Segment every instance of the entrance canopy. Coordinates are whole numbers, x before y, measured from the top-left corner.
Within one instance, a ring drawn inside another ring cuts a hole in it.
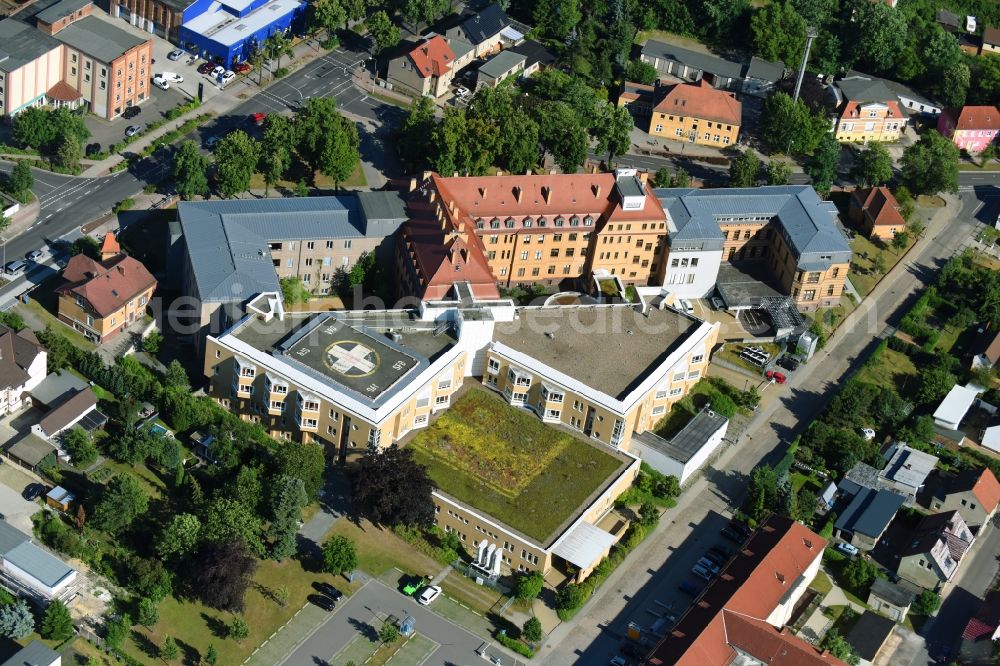
[[[613,535],[587,522],[581,522],[560,539],[553,550],[553,553],[581,570],[589,570],[603,558],[618,539]]]

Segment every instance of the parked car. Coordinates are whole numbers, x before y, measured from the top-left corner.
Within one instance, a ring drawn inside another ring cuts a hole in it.
[[[721,536],[734,542],[740,544],[744,543],[746,539],[744,535],[731,527],[728,526],[720,532]]]
[[[342,592],[332,585],[328,583],[319,583],[317,586],[320,592],[324,594],[336,602],[340,600],[343,596]]]
[[[168,90],[170,87],[170,82],[158,75],[153,77],[152,82],[154,85],[163,90]]]
[[[135,105],[126,107],[121,116],[126,119],[130,119],[138,115],[141,111],[140,107]]]
[[[695,565],[691,570],[692,574],[707,581],[711,580],[714,574],[709,570],[705,568],[698,565]]]
[[[621,646],[621,651],[627,656],[638,659],[645,659],[649,654],[650,650],[631,640],[625,640]]]
[[[181,49],[176,49],[172,51],[167,55],[168,60],[174,61],[178,61],[185,55],[185,51]]]
[[[624,657],[617,655],[609,661],[609,666],[627,666],[627,662]]]
[[[725,561],[732,557],[733,553],[731,550],[723,545],[719,544],[709,549],[710,553],[717,555]]]
[[[768,370],[765,374],[766,378],[776,383],[781,384],[785,384],[787,379],[784,374],[778,371],[772,370]]]
[[[45,490],[45,487],[39,483],[32,483],[27,486],[22,493],[22,497],[26,500],[33,501],[40,497]]]
[[[699,559],[696,565],[703,568],[711,573],[711,574],[716,575],[720,572],[720,565],[716,563],[712,560],[706,556]]]
[[[842,553],[849,556],[853,557],[859,554],[859,549],[853,545],[845,542],[841,542],[836,545],[835,548]]]
[[[316,594],[314,595],[310,595],[308,599],[311,603],[320,608],[329,612],[335,610],[335,605],[334,601],[325,596]]]
[[[711,302],[713,306],[716,310],[721,310],[725,309],[725,303],[721,298],[717,297],[712,297]]]
[[[463,86],[458,86],[455,92],[456,97],[464,98],[470,94],[470,90]]]
[[[722,567],[728,559],[722,556],[717,553],[710,550],[711,551],[706,552],[702,559],[706,559],[711,562],[718,567]]]
[[[778,365],[786,369],[786,370],[793,371],[797,370],[800,364],[799,360],[793,356],[789,355],[785,355],[780,358],[777,362]]]
[[[221,137],[217,135],[213,135],[205,139],[204,143],[204,147],[208,149],[212,149],[221,141]]]
[[[739,520],[734,519],[729,522],[728,526],[734,529],[740,533],[745,537],[743,538],[748,538],[752,534],[753,530],[745,523]]]
[[[197,71],[200,74],[210,74],[216,66],[210,62],[206,62],[198,66]]]
[[[261,112],[255,112],[249,115],[249,119],[252,123],[258,125],[262,125],[266,119],[268,114]]]
[[[139,124],[133,125],[127,127],[125,131],[125,136],[130,137],[134,136],[142,132],[145,128],[145,124]]]
[[[182,76],[174,72],[161,72],[158,76],[169,82],[174,83],[180,83],[184,80]]]
[[[418,603],[422,605],[428,605],[436,599],[442,592],[441,588],[437,586],[429,586],[423,590],[417,598]]]
[[[8,276],[18,276],[25,272],[27,266],[26,262],[20,260],[16,260],[6,264],[5,271]]]
[[[220,85],[225,86],[229,83],[236,78],[236,74],[231,70],[225,70],[222,74],[220,80]]]
[[[239,74],[246,74],[253,70],[253,66],[249,63],[245,62],[241,62],[233,65],[233,71]]]
[[[41,249],[37,249],[27,253],[26,257],[29,261],[33,261],[37,262],[43,255],[43,251]]]

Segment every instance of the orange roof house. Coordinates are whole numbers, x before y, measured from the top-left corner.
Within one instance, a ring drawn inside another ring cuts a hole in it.
[[[451,70],[452,64],[455,60],[455,55],[445,39],[440,35],[436,35],[418,45],[407,54],[418,74],[423,77],[442,76]]]
[[[61,320],[95,341],[102,342],[112,337],[145,313],[145,309],[158,282],[140,261],[128,256],[118,255],[101,262],[80,254],[72,257],[63,272],[65,283],[55,290],[59,295],[58,313]],[[113,242],[106,239],[101,250],[110,249]]]
[[[676,140],[718,147],[736,143],[742,120],[742,106],[733,93],[714,88],[704,79],[694,83],[681,83],[668,87],[662,99],[653,107],[648,132],[653,135]]]
[[[819,569],[823,551],[828,542],[801,524],[782,517],[771,516],[725,567],[644,661],[647,666],[723,666],[731,663],[743,652],[765,663],[778,666],[843,665],[842,661],[783,630],[796,604]]]
[[[900,206],[887,186],[880,186],[871,188],[854,190],[849,205],[849,217],[860,225],[862,232],[867,236],[884,240],[891,240],[896,234],[906,230],[906,221],[900,212]]]
[[[387,79],[394,87],[401,88],[406,92],[435,97],[439,97],[447,92],[455,72],[456,54],[442,35],[435,35],[415,45],[412,49],[390,61],[387,75]]]

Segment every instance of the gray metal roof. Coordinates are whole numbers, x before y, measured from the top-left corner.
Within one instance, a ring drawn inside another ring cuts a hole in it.
[[[686,463],[706,445],[713,435],[728,424],[728,419],[720,414],[710,410],[703,410],[692,419],[675,435],[669,441],[657,436],[650,438],[645,437],[648,433],[644,433],[640,438],[643,443],[679,462]]]
[[[34,402],[51,406],[69,396],[87,388],[87,382],[66,370],[60,370],[46,376],[35,388],[29,391]]]
[[[765,81],[772,83],[776,82],[783,78],[786,67],[782,61],[772,62],[753,56],[745,75],[745,79],[755,79]]]
[[[30,540],[29,536],[17,529],[9,523],[4,520],[0,520],[0,557],[4,556],[16,547],[25,542]]]
[[[405,221],[408,217],[402,200],[395,191],[360,191],[355,194],[360,205],[365,220],[394,220]]]
[[[131,49],[146,42],[148,38],[140,37],[115,25],[94,16],[89,16],[75,22],[56,33],[55,38],[73,48],[92,57],[100,62],[109,63]]]
[[[92,4],[92,0],[56,0],[33,15],[35,19],[50,24],[67,17],[89,5]]]
[[[901,445],[896,449],[895,453],[882,472],[882,476],[899,484],[916,488],[921,487],[930,473],[935,467],[938,461],[937,457],[911,448],[905,445]]]
[[[865,75],[847,76],[836,84],[846,100],[857,102],[883,102],[896,99],[897,95],[882,80],[869,77]]]
[[[59,41],[23,22],[12,18],[6,18],[0,21],[0,71],[12,72],[53,50],[60,47]]]
[[[47,587],[55,587],[68,575],[72,574],[74,569],[61,560],[39,547],[28,541],[17,546],[4,555],[4,560],[12,564],[33,577]]]
[[[670,213],[677,230],[670,238],[681,238],[689,224],[697,225],[691,232],[692,236],[707,237],[713,225],[718,230],[717,218],[724,216],[766,216],[774,218],[779,224],[788,243],[797,259],[802,259],[803,255],[845,253],[849,257],[851,250],[847,240],[836,223],[837,211],[833,203],[821,200],[814,189],[806,184],[750,188],[699,189],[659,189],[655,191],[662,204]]]
[[[892,80],[877,77],[854,70],[847,71],[847,77],[859,77],[880,82],[896,94],[897,98],[905,97],[906,98],[927,106],[932,106],[940,108],[941,104],[930,99],[906,85]]]
[[[655,58],[674,61],[702,71],[731,78],[741,78],[743,65],[720,57],[691,50],[666,42],[655,40],[649,40],[642,46],[642,55]]]
[[[873,538],[879,537],[886,528],[899,509],[905,502],[905,497],[886,490],[875,490],[863,488],[854,498],[835,523],[837,529],[860,534]]]
[[[2,666],[50,666],[56,663],[61,657],[60,653],[53,650],[38,640],[33,641],[13,655],[9,660],[3,662]]]
[[[915,595],[913,592],[897,584],[881,578],[876,578],[871,587],[871,593],[892,604],[899,607],[909,606],[914,601]]]
[[[401,221],[402,204],[389,201],[395,194],[387,192],[343,196],[184,202],[178,203],[178,214],[199,299],[211,302],[239,302],[262,292],[279,290],[279,285],[268,247],[268,241],[283,241],[366,237],[369,226],[373,226],[372,235],[384,236],[385,230],[379,224],[369,225],[383,219],[366,217],[365,210],[392,215],[391,220]]]
[[[499,78],[518,65],[519,63],[523,65],[527,61],[524,55],[508,50],[504,50],[490,59],[479,68],[479,74],[495,79]]]

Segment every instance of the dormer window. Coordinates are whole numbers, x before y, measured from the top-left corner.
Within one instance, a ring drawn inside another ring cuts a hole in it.
[[[580,218],[578,216],[574,215],[570,218],[570,225],[571,227],[575,227],[579,226],[580,222]]]
[[[490,228],[493,229],[499,229],[500,225],[500,221],[496,218],[493,218],[490,223]]]
[[[541,227],[545,227],[547,222],[546,217],[542,216],[538,218],[538,226]]]
[[[561,227],[564,226],[565,220],[565,218],[561,216],[557,216],[554,221],[554,225],[557,227]]]
[[[593,224],[593,217],[589,215],[588,215],[584,217],[584,226],[592,226]]]
[[[508,218],[505,222],[505,227],[508,228],[514,228],[515,226],[515,220],[512,218]]]
[[[532,217],[527,217],[523,220],[522,224],[524,228],[528,228],[532,227],[533,221]]]
[[[484,229],[485,227],[485,221],[480,218],[476,220],[476,228],[479,229]]]

